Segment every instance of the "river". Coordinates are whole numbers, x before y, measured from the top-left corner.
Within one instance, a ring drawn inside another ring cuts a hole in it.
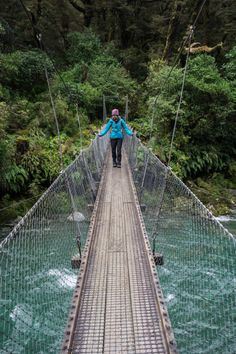
[[[50,236],[56,241],[50,243],[48,239],[43,240],[42,249],[35,247],[36,240],[32,238],[28,241],[24,238],[27,253],[21,254],[19,249],[18,260],[18,267],[13,270],[14,277],[9,285],[14,290],[18,285],[17,296],[14,304],[10,304],[7,315],[10,320],[2,333],[5,338],[2,344],[0,340],[0,353],[9,352],[16,354],[23,353],[32,353],[36,342],[39,348],[35,353],[46,353],[45,348],[52,348],[46,352],[54,352],[54,347],[59,347],[62,339],[57,333],[63,333],[68,314],[68,307],[76,281],[76,272],[66,265],[66,261],[72,253],[68,235],[68,229],[61,223],[59,231]],[[191,282],[192,277],[202,277],[201,270],[189,269],[186,263],[186,267],[179,272],[179,278],[173,273],[173,281],[170,281],[171,273],[166,266],[159,268],[166,302],[172,318],[172,324],[174,328],[178,346],[183,354],[192,354],[227,353],[221,350],[221,337],[209,346],[204,342],[200,348],[198,337],[194,331],[191,336],[185,334],[191,332],[191,327],[184,327],[181,322],[182,310],[182,302],[190,303],[189,297],[193,298],[192,292],[182,291],[182,282],[186,282],[186,290],[190,289],[187,282]],[[201,311],[193,306],[187,310],[195,315],[195,323],[188,322],[188,326],[199,328],[208,333],[217,329],[209,327],[209,318],[208,314]],[[217,219],[233,234],[236,235],[236,215],[228,216],[222,216]],[[218,278],[207,276],[206,298],[214,294],[214,284],[219,282]],[[60,260],[45,273],[44,266],[48,260],[48,256],[53,264],[55,260]],[[10,225],[0,228],[2,240],[10,230]],[[42,257],[42,264],[36,263],[32,253],[40,253]],[[218,277],[221,271],[227,281],[227,273],[221,267],[214,270]],[[199,301],[197,288],[195,296],[193,304]],[[189,254],[187,251],[186,261],[187,263]],[[36,293],[37,301],[33,302]],[[86,234],[88,225],[85,225],[86,229],[84,234]],[[13,344],[17,338],[17,346]],[[171,269],[177,268],[176,263]],[[180,278],[185,273],[185,279]],[[4,292],[10,292],[7,287]],[[185,348],[191,347],[191,352]],[[224,316],[228,316],[226,310]],[[199,315],[201,320],[197,322]],[[5,302],[10,300],[6,297]],[[69,253],[65,256],[67,249]],[[22,280],[18,283],[19,277]],[[177,304],[178,299],[182,299]]]
[[[233,216],[221,216],[217,218],[222,224],[225,228],[235,236],[236,236],[236,214],[231,215]]]

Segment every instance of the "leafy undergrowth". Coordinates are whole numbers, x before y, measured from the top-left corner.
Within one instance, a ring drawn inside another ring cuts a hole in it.
[[[208,208],[215,216],[224,215],[230,214],[232,210],[236,208],[236,183],[231,179],[226,179],[223,175],[219,174],[215,174],[209,178],[198,178],[192,181],[188,181],[187,184],[190,188],[197,196]]]

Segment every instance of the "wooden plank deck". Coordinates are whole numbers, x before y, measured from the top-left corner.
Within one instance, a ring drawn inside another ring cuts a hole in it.
[[[80,272],[72,303],[72,308],[61,353],[71,353],[94,354],[105,353],[109,354],[116,353],[176,353],[176,347],[156,272],[156,268],[153,261],[134,186],[126,157],[124,156],[121,169],[113,168],[109,153],[99,190]]]

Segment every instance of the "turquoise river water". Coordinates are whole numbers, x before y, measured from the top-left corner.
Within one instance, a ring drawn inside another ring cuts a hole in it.
[[[23,264],[27,264],[27,269],[19,268],[12,279],[11,292],[15,289],[17,282],[17,273],[28,274],[18,288],[18,292],[14,301],[6,305],[7,296],[0,300],[1,308],[5,309],[3,315],[0,311],[0,316],[8,316],[9,320],[8,324],[0,327],[0,354],[11,353],[18,354],[22,353],[35,354],[57,353],[62,339],[67,318],[70,301],[76,281],[76,272],[71,269],[68,252],[68,261],[64,262],[64,255],[66,246],[65,241],[57,244],[42,257],[56,257],[61,259],[61,267],[52,267],[45,273],[43,264],[35,264],[32,250],[36,247],[33,240],[27,246],[29,255],[23,255]],[[181,310],[184,306],[189,306],[188,297],[196,297],[192,303],[196,305],[199,301],[197,293],[185,293],[177,296],[184,282],[186,289],[191,288],[191,277],[201,276],[193,269],[188,269],[188,263],[186,258],[186,269],[182,269],[179,279],[172,281],[170,271],[164,266],[160,272],[160,277],[163,282],[165,299],[168,306],[177,341],[179,353],[186,354],[236,354],[236,348],[232,348],[228,351],[224,351],[223,339],[219,335],[216,341],[208,343],[207,333],[203,335],[206,341],[198,345],[198,338],[204,333],[217,331],[217,327],[213,320],[209,324],[207,308],[200,314],[194,307],[188,309],[192,322],[192,329],[197,326],[200,330],[193,332],[183,326],[184,319]],[[222,276],[221,269],[215,269],[214,274],[207,277],[208,285],[206,295],[210,302],[211,288],[214,294],[215,283],[219,282]],[[231,233],[236,234],[236,218],[220,217],[219,219]],[[9,230],[5,227],[2,231],[2,239]],[[2,289],[1,294],[7,293],[9,289]],[[225,308],[225,316],[231,316]],[[19,266],[21,263],[21,255],[19,254]],[[188,326],[191,325],[191,321],[188,319]],[[218,317],[217,323],[222,320]],[[36,302],[32,300],[33,298],[37,298]],[[62,232],[61,241],[64,236]],[[183,272],[186,275],[183,279]],[[229,295],[228,300],[232,301]],[[25,304],[25,297],[28,303]],[[219,275],[219,279],[214,278]]]

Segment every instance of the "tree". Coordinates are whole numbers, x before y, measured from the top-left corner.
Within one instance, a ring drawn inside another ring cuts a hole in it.
[[[119,100],[115,103],[124,107],[125,95],[133,96],[136,89],[136,82],[130,78],[129,74],[112,54],[111,46],[102,46],[98,37],[90,31],[86,31],[82,33],[72,33],[69,37],[70,44],[68,51],[68,58],[70,58],[70,68],[62,72],[61,76],[66,84],[67,88],[62,83],[59,79],[55,80],[53,88],[56,94],[68,95],[68,89],[73,96],[77,98],[77,102],[81,108],[85,109],[90,120],[95,120],[98,116],[102,117],[102,95],[115,96],[119,96]]]
[[[74,64],[78,63],[83,64],[83,63],[88,65],[100,54],[102,50],[102,46],[99,37],[89,29],[85,29],[84,32],[72,32],[67,36],[68,46],[66,53],[67,60],[70,64]]]
[[[236,78],[236,46],[235,46],[225,55],[226,59],[226,63],[223,66],[224,71],[226,76],[229,80],[235,80]]]
[[[194,176],[215,171],[222,171],[227,173],[231,163],[235,160],[236,148],[234,133],[234,118],[236,107],[236,90],[232,83],[222,76],[216,65],[214,58],[206,54],[202,54],[190,59],[184,94],[174,142],[174,147],[172,163],[177,172],[183,177]],[[162,154],[161,159],[167,159],[176,110],[179,98],[180,89],[182,78],[182,69],[174,69],[166,84],[165,82],[170,68],[158,62],[153,62],[150,68],[149,76],[146,82],[149,98],[148,102],[149,116],[153,111],[153,106],[156,95],[157,97],[154,113],[154,134],[156,141],[156,152]]]
[[[32,50],[30,51],[16,51],[11,53],[5,54],[0,54],[0,80],[3,85],[14,90],[18,90],[26,92],[32,95],[40,92],[45,89],[46,82],[44,70],[44,66],[45,64],[49,72],[52,72],[52,65],[48,58],[40,51],[36,50]]]

